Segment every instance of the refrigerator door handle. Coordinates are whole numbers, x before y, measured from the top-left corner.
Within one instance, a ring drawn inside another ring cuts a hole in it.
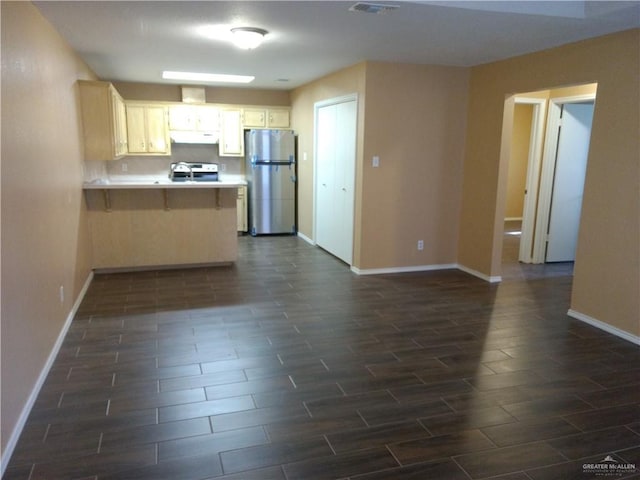
[[[293,166],[294,163],[286,161],[278,161],[258,160],[252,157],[251,163],[254,165],[273,166],[278,165],[282,165]]]

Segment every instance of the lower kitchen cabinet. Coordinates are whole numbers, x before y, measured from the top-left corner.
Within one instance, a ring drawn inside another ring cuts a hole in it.
[[[238,232],[247,232],[248,228],[247,201],[247,187],[238,187],[237,202],[237,228]]]
[[[92,268],[100,270],[131,269],[212,264],[227,264],[237,260],[237,188],[213,189],[184,189],[168,190],[158,189],[116,189],[108,191],[109,203],[105,204],[105,191],[97,189],[85,191],[93,253]]]

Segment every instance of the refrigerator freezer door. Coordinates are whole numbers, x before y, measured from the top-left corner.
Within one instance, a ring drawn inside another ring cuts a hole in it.
[[[249,192],[249,217],[250,231],[251,235],[286,233],[295,233],[295,173],[293,165],[252,165],[251,170],[251,179]]]
[[[245,141],[246,143],[245,148],[251,157],[248,159],[251,163],[262,162],[285,163],[294,163],[295,139],[293,132],[284,130],[252,130],[247,133]]]
[[[278,199],[260,199],[258,205],[253,206],[258,208],[262,213],[256,219],[252,219],[253,222],[250,233],[252,236],[274,234],[295,234],[295,225],[291,223],[290,219],[295,217],[294,202]]]

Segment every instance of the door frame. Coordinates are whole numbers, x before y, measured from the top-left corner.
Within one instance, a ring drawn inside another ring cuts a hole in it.
[[[536,220],[536,208],[538,200],[539,184],[540,177],[539,173],[542,160],[546,113],[548,99],[544,98],[525,97],[515,95],[513,104],[526,104],[533,105],[533,112],[528,157],[524,207],[522,214],[522,223],[519,250],[519,261],[525,263],[533,263],[533,257],[532,253]]]
[[[358,93],[353,93],[318,101],[314,103],[314,125],[313,150],[314,154],[313,173],[313,229],[312,234],[313,244],[317,246],[317,226],[318,190],[317,186],[318,172],[318,124],[319,110],[324,107],[354,101],[356,110],[356,134],[353,140],[355,146],[356,156],[354,160],[354,184],[352,185],[353,199],[353,208],[351,214],[352,220],[353,238],[351,247],[352,255],[351,266],[353,263],[353,256],[355,236],[355,215],[356,205],[355,190],[357,170],[357,141],[358,119]]]
[[[596,102],[596,93],[580,95],[554,98],[550,99],[545,138],[545,144],[540,176],[540,187],[538,195],[538,204],[537,208],[532,263],[545,264],[548,228],[551,206],[551,201],[554,177],[562,110],[563,105],[573,103]]]

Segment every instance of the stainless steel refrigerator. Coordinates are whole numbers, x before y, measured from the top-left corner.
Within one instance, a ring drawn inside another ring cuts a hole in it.
[[[296,230],[295,205],[296,180],[295,165],[295,137],[292,131],[278,130],[250,130],[245,133],[245,171],[248,189],[248,214],[249,232],[252,236],[267,234],[295,234]]]

